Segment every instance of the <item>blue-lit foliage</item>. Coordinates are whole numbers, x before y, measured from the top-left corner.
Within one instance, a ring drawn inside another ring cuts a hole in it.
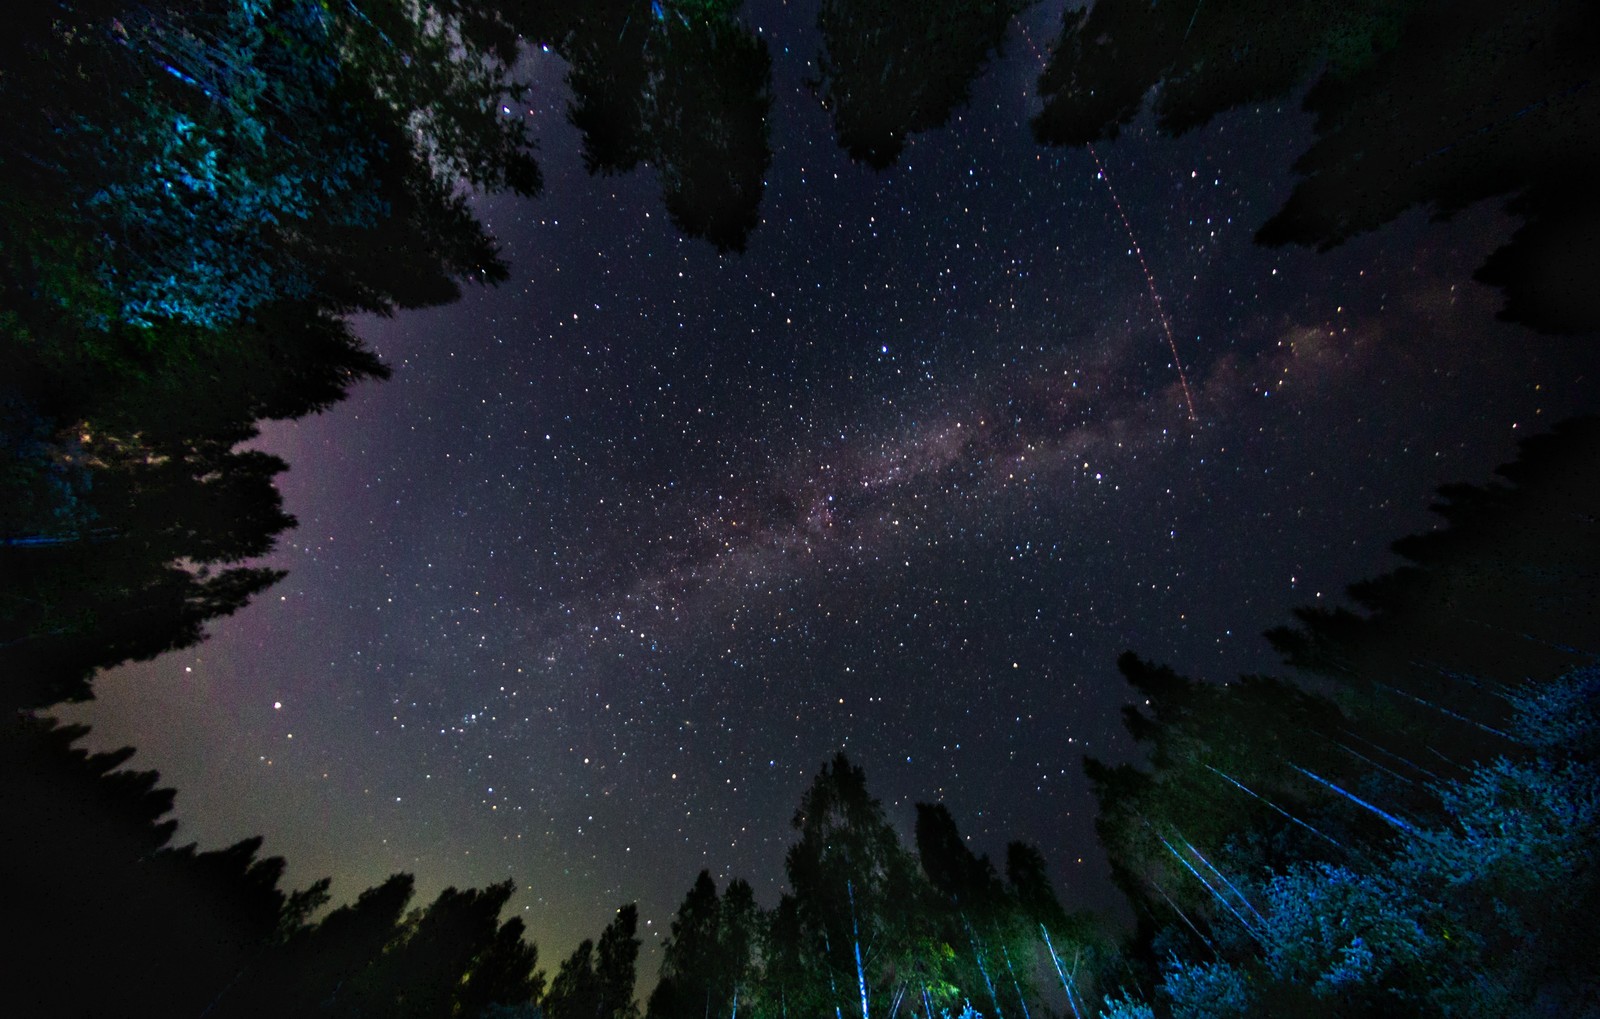
[[[1250,989],[1244,972],[1224,962],[1187,964],[1173,960],[1163,985],[1174,1019],[1236,1019],[1249,1015],[1254,1002],[1254,996]]]
[[[1128,994],[1124,993],[1114,1000],[1108,996],[1104,998],[1104,1006],[1099,1014],[1099,1019],[1155,1019],[1154,1013],[1150,1006]]]
[[[358,112],[337,90],[340,62],[325,6],[308,0],[277,4],[236,3],[215,14],[165,21],[149,17],[119,21],[118,41],[131,59],[167,73],[150,78],[141,94],[129,95],[129,116],[109,122],[77,122],[83,144],[105,158],[103,183],[82,203],[82,212],[103,241],[94,275],[110,296],[114,312],[84,324],[104,328],[116,321],[143,328],[165,318],[209,329],[225,326],[270,299],[304,299],[317,281],[283,246],[284,230],[297,221],[332,227],[369,225],[385,208],[373,188],[372,163],[383,154],[372,141],[350,131]]]
[[[1578,762],[1558,762],[1542,757],[1526,763],[1499,759],[1475,770],[1466,781],[1453,782],[1440,789],[1441,799],[1454,824],[1419,832],[1407,841],[1397,868],[1420,878],[1434,876],[1451,886],[1477,886],[1503,892],[1538,892],[1550,889],[1592,858],[1600,811],[1600,777],[1591,765]]]
[[[1334,997],[1359,988],[1394,983],[1397,974],[1417,968],[1435,948],[1420,919],[1428,909],[1409,888],[1385,874],[1361,873],[1346,867],[1327,864],[1298,865],[1272,879],[1265,892],[1269,905],[1261,963],[1274,978],[1309,986],[1318,997]]]
[[[1152,1008],[1129,999],[1107,1003],[1104,1019],[1165,1014],[1177,1019],[1231,1019],[1282,1014],[1271,1002],[1320,1000],[1340,1013],[1495,1016],[1600,1014],[1592,978],[1582,976],[1582,960],[1592,957],[1591,909],[1600,891],[1597,835],[1600,831],[1600,774],[1594,752],[1600,708],[1600,669],[1584,666],[1542,686],[1530,685],[1512,695],[1516,710],[1509,730],[1519,754],[1474,765],[1462,778],[1428,783],[1436,806],[1427,823],[1407,824],[1379,847],[1347,853],[1342,861],[1294,861],[1251,882],[1226,882],[1231,894],[1256,899],[1246,935],[1243,911],[1224,901],[1222,874],[1202,885],[1221,907],[1212,945],[1224,957],[1215,961],[1173,958],[1165,970]],[[1350,799],[1352,812],[1382,809]]]
[[[442,261],[445,274],[488,280],[503,276],[491,243],[455,193],[461,183],[533,194],[542,186],[524,121],[500,114],[526,90],[512,78],[499,36],[509,32],[492,7],[347,0],[174,0],[132,6],[113,17],[73,4],[53,30],[29,41],[40,73],[0,82],[6,101],[40,112],[9,115],[17,138],[0,163],[16,180],[0,204],[8,228],[3,247],[14,268],[28,267],[19,286],[55,314],[16,322],[36,342],[56,344],[55,330],[88,331],[80,349],[126,372],[129,342],[160,346],[189,343],[172,330],[222,331],[276,301],[384,313],[420,289],[405,280],[392,292],[349,278],[350,253],[364,245],[400,262]],[[449,300],[453,286],[420,287],[423,300]],[[380,233],[395,218],[411,236]],[[90,90],[82,68],[93,67],[101,84]]]
[[[1563,681],[1548,688],[1514,691],[1510,697],[1516,713],[1516,732],[1525,745],[1552,759],[1591,762],[1600,752],[1600,668],[1590,667],[1576,670],[1565,677]]]
[[[354,334],[347,316],[448,303],[460,295],[460,282],[493,283],[506,277],[495,243],[468,207],[466,185],[536,193],[541,183],[524,119],[500,113],[524,91],[511,77],[519,30],[496,0],[417,4],[400,0],[148,0],[127,5],[63,0],[19,7],[2,46],[11,57],[0,83],[0,357],[7,365],[0,420],[0,653],[7,671],[42,678],[23,698],[32,705],[85,695],[91,670],[198,640],[202,620],[235,610],[279,573],[236,565],[292,523],[270,479],[283,466],[228,454],[265,420],[296,417],[332,406],[356,382],[388,371]]]

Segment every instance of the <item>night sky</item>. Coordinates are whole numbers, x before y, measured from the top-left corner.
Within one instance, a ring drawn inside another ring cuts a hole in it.
[[[416,873],[423,902],[441,888],[518,878],[517,899],[548,968],[635,898],[647,947],[656,943],[697,870],[749,879],[765,905],[776,901],[795,803],[824,760],[844,748],[908,837],[915,801],[943,800],[977,850],[996,855],[1015,837],[1041,846],[1068,904],[1113,908],[1080,757],[1126,758],[1115,657],[1126,648],[1214,681],[1278,666],[1260,631],[1392,564],[1388,542],[1430,525],[1429,495],[1442,482],[1486,480],[1522,437],[1595,405],[1592,342],[1552,340],[1494,322],[1499,295],[1470,282],[1470,272],[1511,230],[1492,207],[1432,225],[1419,212],[1330,253],[1256,247],[1251,235],[1285,199],[1310,127],[1294,101],[1233,113],[1175,141],[1142,119],[1118,141],[1091,152],[1043,149],[1030,138],[1031,90],[1061,6],[1028,11],[951,125],[915,138],[884,173],[851,163],[806,84],[819,46],[812,4],[753,4],[745,11],[774,53],[773,159],[759,226],[742,257],[679,236],[666,218],[653,169],[611,178],[584,174],[558,57],[530,57],[545,197],[478,199],[476,209],[502,243],[513,279],[442,310],[362,322],[360,331],[395,371],[323,416],[265,429],[260,445],[291,462],[279,485],[299,524],[268,562],[292,573],[192,649],[99,678],[97,702],[58,713],[94,725],[93,747],[129,744],[178,791],[179,840],[215,847],[260,832],[298,886],[330,874],[341,902],[398,869]]]

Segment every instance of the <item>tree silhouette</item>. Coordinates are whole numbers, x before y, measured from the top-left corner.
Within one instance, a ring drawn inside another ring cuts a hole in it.
[[[1301,180],[1283,207],[1257,233],[1261,244],[1308,244],[1325,250],[1421,206],[1442,219],[1486,198],[1508,197],[1507,210],[1526,224],[1476,274],[1507,293],[1501,317],[1550,333],[1587,333],[1600,326],[1600,308],[1587,285],[1600,263],[1599,205],[1588,182],[1600,164],[1600,147],[1589,127],[1600,113],[1591,83],[1600,13],[1582,0],[1510,7],[1487,0],[1325,3],[1312,1],[1174,5],[1115,0],[1068,13],[1039,86],[1046,105],[1033,121],[1037,138],[1049,144],[1080,145],[1112,137],[1142,109],[1150,93],[1160,129],[1178,135],[1240,105],[1276,99],[1312,82],[1304,107],[1316,117],[1316,141],[1293,165]]]
[[[464,986],[457,991],[455,1013],[472,1016],[488,1014],[497,1008],[529,1007],[543,995],[545,982],[544,973],[537,971],[538,953],[536,945],[525,939],[525,925],[520,918],[514,917],[500,924],[492,941],[486,946],[480,946],[464,977]]]
[[[967,990],[967,995],[992,1006],[996,1014],[1022,1011],[1035,992],[1033,975],[1036,946],[1043,944],[1039,933],[1000,878],[987,856],[977,857],[965,846],[953,817],[943,804],[917,804],[916,841],[922,870],[935,891],[948,901],[940,934],[949,961],[943,979]],[[1036,877],[1043,879],[1042,861]],[[1066,933],[1058,927],[1057,936]]]
[[[760,915],[749,884],[739,879],[730,883],[721,900],[708,871],[702,871],[685,897],[671,925],[669,938],[664,941],[660,977],[648,1001],[645,1019],[701,1019],[733,1015],[742,996],[748,1006],[756,963],[755,955],[760,928]]]
[[[1345,74],[1369,63],[1393,38],[1416,4],[1364,0],[1333,6],[1304,2],[1276,3],[1248,0],[1212,7],[1140,3],[1136,0],[1114,0],[1063,12],[1063,27],[1038,86],[1046,104],[1033,121],[1036,137],[1049,144],[1080,145],[1113,138],[1151,101],[1160,129],[1175,136],[1199,127],[1230,108],[1280,97],[1318,73]]]
[[[594,942],[586,938],[560,966],[542,1003],[544,1013],[554,1019],[589,1019],[602,1015],[602,998],[599,982],[595,973],[593,956]]]
[[[958,828],[948,809],[942,804],[918,803],[915,838],[922,871],[936,890],[948,896],[963,908],[985,912],[1005,908],[1005,889],[988,857],[975,857],[961,839]]]
[[[1045,858],[1037,847],[1023,842],[1011,842],[1007,846],[1006,876],[1025,918],[1032,924],[1041,924],[1054,931],[1066,932],[1072,922],[1059,900],[1048,877]]]
[[[887,0],[823,0],[816,22],[824,40],[815,90],[831,116],[840,145],[855,159],[881,171],[896,163],[909,135],[944,126],[954,111],[968,101],[971,85],[1000,46],[1010,19],[1029,4],[1023,0],[934,0],[908,5]]]
[[[522,941],[523,925],[516,917],[501,924],[497,918],[515,886],[509,880],[481,890],[445,889],[426,909],[412,912],[384,947],[334,1000],[334,1011],[345,1015],[380,1014],[426,1019],[474,1012],[495,1003],[516,1004],[530,1001],[543,980],[532,973],[538,952]]]
[[[1430,779],[1425,783],[1439,805],[1433,818],[1397,825],[1392,839],[1333,860],[1291,859],[1253,874],[1209,866],[1202,854],[1189,848],[1195,882],[1233,914],[1232,922],[1215,924],[1203,949],[1169,950],[1155,978],[1156,1000],[1172,1016],[1385,1015],[1514,1017],[1527,1014],[1594,1016],[1599,985],[1586,962],[1595,947],[1589,918],[1600,898],[1600,860],[1592,839],[1600,818],[1600,776],[1593,751],[1600,729],[1600,671],[1590,666],[1519,689],[1507,736],[1526,753],[1519,763],[1504,758],[1473,764],[1461,780]],[[1136,1014],[1139,1006],[1131,1002],[1119,1014]]]
[[[1129,959],[1157,993],[1145,1004],[1129,998],[1109,1014],[1236,1015],[1595,1015],[1595,983],[1583,961],[1594,948],[1584,918],[1600,898],[1600,864],[1593,837],[1600,820],[1600,678],[1590,653],[1558,642],[1557,633],[1591,637],[1600,576],[1593,561],[1600,494],[1593,483],[1600,425],[1584,418],[1523,443],[1520,459],[1499,469],[1507,484],[1447,486],[1438,509],[1448,526],[1395,544],[1409,565],[1350,589],[1364,611],[1299,610],[1300,627],[1269,633],[1291,663],[1319,674],[1316,691],[1260,676],[1221,686],[1196,682],[1127,654],[1118,663],[1140,702],[1124,711],[1128,731],[1148,749],[1148,768],[1085,762],[1101,808],[1097,824],[1116,875],[1141,921]]]
[[[664,0],[612,0],[552,15],[541,31],[571,66],[567,81],[573,93],[568,119],[583,133],[584,164],[591,173],[626,172],[645,162],[657,168],[665,206],[674,225],[687,236],[704,238],[722,251],[742,251],[758,221],[765,175],[771,159],[767,119],[771,104],[771,60],[765,41],[735,20],[738,0]]]
[[[604,1019],[636,1019],[638,1012],[634,997],[637,958],[640,946],[637,934],[637,904],[629,903],[617,909],[617,914],[602,932],[597,945],[595,973],[600,995],[600,1016]]]
[[[49,17],[20,17],[3,45],[9,69],[0,91],[0,352],[11,369],[0,387],[0,556],[0,662],[8,675],[7,703],[26,707],[87,696],[91,670],[193,643],[207,619],[235,610],[279,574],[245,566],[291,524],[270,482],[282,463],[232,448],[256,435],[256,422],[326,409],[356,382],[388,372],[356,339],[344,317],[358,310],[382,314],[456,299],[460,281],[499,282],[507,270],[457,187],[458,181],[533,195],[541,185],[523,120],[500,113],[523,89],[510,75],[518,26],[492,1],[458,0],[428,6],[171,0],[136,3],[86,1],[54,4]]]
[[[681,904],[670,928],[670,936],[663,943],[663,953],[659,980],[648,1001],[646,1019],[675,1019],[692,1016],[723,1015],[728,994],[718,978],[721,964],[721,915],[717,889],[708,872],[702,870]]]
[[[1446,522],[1443,528],[1399,540],[1392,547],[1407,563],[1384,576],[1352,585],[1348,592],[1358,609],[1308,607],[1295,611],[1297,626],[1273,629],[1266,635],[1290,665],[1328,678],[1350,693],[1344,704],[1411,743],[1419,735],[1445,754],[1463,761],[1507,750],[1497,734],[1511,715],[1505,689],[1527,677],[1552,678],[1595,652],[1595,620],[1600,617],[1600,419],[1584,418],[1558,424],[1550,433],[1522,441],[1518,459],[1497,469],[1503,481],[1483,486],[1460,484],[1443,487],[1434,509]]]
[[[1117,664],[1140,704],[1123,709],[1126,728],[1148,751],[1149,769],[1086,758],[1085,769],[1100,808],[1095,825],[1109,857],[1114,881],[1134,907],[1141,962],[1154,970],[1164,952],[1192,937],[1201,947],[1235,922],[1236,901],[1215,897],[1209,888],[1220,884],[1211,867],[1231,875],[1246,874],[1293,860],[1326,861],[1386,840],[1393,830],[1377,816],[1345,809],[1350,804],[1312,775],[1352,789],[1352,778],[1370,778],[1370,767],[1347,748],[1371,749],[1347,732],[1349,721],[1332,702],[1280,680],[1250,676],[1226,687],[1197,682],[1126,653]]]
[[[615,917],[602,933],[598,943],[585,939],[561,965],[541,1003],[544,1013],[552,1019],[634,1019],[638,1012],[634,997],[638,948],[636,904],[630,903],[619,908]]]
[[[796,902],[807,955],[830,982],[829,991],[845,1002],[858,1003],[861,1012],[870,1014],[870,999],[879,988],[879,974],[909,949],[905,918],[923,896],[913,860],[903,849],[880,804],[866,789],[865,773],[841,753],[823,767],[803,797],[791,823],[800,836],[786,854],[785,869]]]
[[[401,917],[414,887],[410,875],[397,875],[315,922],[312,917],[328,903],[328,880],[289,894],[280,889],[284,860],[260,855],[259,836],[219,850],[169,846],[178,824],[168,817],[175,794],[159,787],[157,773],[123,770],[132,748],[94,755],[74,746],[89,730],[12,712],[0,734],[0,809],[7,821],[0,843],[0,870],[10,878],[0,915],[9,930],[27,933],[7,950],[18,977],[0,986],[0,1012],[9,1015],[199,1015],[243,1019],[290,1015],[367,1016],[477,1016],[500,1006],[531,1006],[545,983],[520,919],[496,920],[513,887],[509,881],[483,890],[446,890],[427,908]],[[613,992],[624,960],[631,998],[631,957],[617,950]]]
[[[266,1019],[273,1016],[311,1014],[319,1010],[370,1014],[382,1006],[370,984],[357,979],[399,934],[404,911],[413,894],[412,876],[398,873],[380,885],[363,891],[354,903],[337,908],[313,925],[301,920],[284,939],[280,949],[249,970],[217,999],[211,1014],[239,1019]]]
[[[256,451],[234,452],[229,441],[127,445],[112,437],[89,436],[80,445],[84,462],[95,477],[92,524],[32,540],[12,540],[0,547],[0,572],[6,577],[0,597],[0,659],[7,665],[6,704],[28,708],[88,697],[91,671],[131,659],[142,660],[198,641],[207,620],[230,613],[282,575],[280,571],[236,564],[269,551],[276,535],[292,523],[271,480],[285,465],[275,457]]]
[[[752,887],[742,879],[733,879],[725,889],[720,907],[719,945],[722,957],[722,978],[732,990],[730,1016],[735,1012],[742,998],[751,997],[757,972],[759,946],[763,935],[764,922],[762,912],[756,901]]]
[[[12,713],[0,735],[0,807],[7,821],[0,843],[0,863],[11,880],[2,910],[7,929],[26,933],[7,952],[18,976],[0,989],[0,1010],[13,1015],[196,1014],[276,937],[287,910],[302,910],[308,901],[303,895],[292,901],[277,888],[284,861],[258,857],[261,839],[249,839],[222,850],[199,852],[194,845],[168,849],[177,822],[163,819],[172,806],[173,791],[157,788],[157,773],[118,770],[133,753],[131,749],[95,755],[71,746],[89,730]],[[95,980],[83,978],[86,966],[95,968]]]

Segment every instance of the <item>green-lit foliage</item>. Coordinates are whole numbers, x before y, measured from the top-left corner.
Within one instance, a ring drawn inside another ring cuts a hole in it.
[[[803,796],[793,822],[800,836],[785,859],[791,889],[769,910],[760,910],[747,883],[733,880],[720,898],[709,874],[703,872],[683,899],[665,942],[660,980],[650,999],[645,1019],[735,1019],[740,1013],[768,1019],[797,1015],[887,1016],[1028,1015],[1049,998],[1036,977],[1043,971],[1058,979],[1046,947],[1053,943],[1065,955],[1059,975],[1080,999],[1091,992],[1105,956],[1105,941],[1087,916],[1068,914],[1057,900],[1037,850],[1016,842],[1010,847],[1007,885],[987,860],[970,854],[948,811],[941,805],[918,805],[917,857],[906,850],[879,803],[867,790],[864,772],[842,754],[825,764]],[[1041,924],[1055,930],[1048,942]]]
[[[864,772],[841,753],[825,765],[803,797],[792,822],[800,837],[789,849],[784,865],[797,906],[802,955],[809,960],[818,992],[826,978],[828,992],[859,1011],[876,997],[880,1008],[887,1008],[888,990],[884,976],[908,965],[916,965],[915,950],[924,939],[923,925],[930,890],[884,814],[882,806],[867,790]]]
[[[1255,900],[1247,937],[1230,937],[1219,929],[1211,950],[1225,957],[1212,963],[1197,954],[1166,963],[1156,1001],[1174,1017],[1251,1017],[1293,1014],[1513,1017],[1531,1014],[1593,1016],[1599,987],[1587,962],[1594,946],[1590,918],[1600,896],[1600,859],[1594,835],[1600,828],[1600,774],[1592,757],[1575,756],[1568,747],[1541,742],[1542,721],[1553,707],[1600,694],[1600,671],[1590,666],[1522,691],[1523,707],[1511,725],[1510,736],[1535,755],[1523,764],[1498,759],[1475,765],[1464,780],[1429,783],[1441,806],[1433,823],[1411,827],[1383,846],[1340,863],[1296,861],[1260,874],[1247,896]],[[1591,708],[1576,719],[1587,742],[1599,718]]]

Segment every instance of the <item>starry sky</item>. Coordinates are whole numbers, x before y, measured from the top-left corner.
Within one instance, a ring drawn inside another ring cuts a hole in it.
[[[1493,321],[1498,298],[1469,275],[1513,226],[1491,207],[1436,225],[1418,213],[1328,253],[1255,247],[1251,237],[1293,186],[1287,168],[1311,135],[1295,101],[1237,111],[1175,141],[1144,119],[1095,152],[1046,150],[1031,140],[1032,87],[1062,8],[1049,2],[1025,13],[948,127],[913,137],[896,166],[880,173],[849,161],[807,85],[819,46],[811,4],[751,3],[744,14],[773,50],[772,162],[759,225],[742,256],[680,237],[667,220],[653,169],[600,178],[584,173],[558,57],[532,53],[530,118],[548,183],[543,198],[479,197],[474,208],[501,241],[513,279],[446,308],[359,324],[394,372],[321,417],[267,426],[258,445],[290,461],[279,487],[300,523],[268,561],[291,575],[192,649],[100,677],[97,701],[58,713],[94,725],[93,747],[131,745],[178,790],[179,840],[218,846],[259,832],[299,886],[328,874],[341,901],[399,869],[417,874],[420,895],[511,877],[547,967],[636,899],[647,946],[658,940],[698,870],[749,879],[766,905],[776,901],[795,803],[823,760],[843,748],[909,837],[914,802],[942,799],[977,849],[997,857],[1017,837],[1041,846],[1068,904],[1114,909],[1080,761],[1085,753],[1126,760],[1115,656],[1127,648],[1213,681],[1278,667],[1259,632],[1393,564],[1388,542],[1429,525],[1430,492],[1443,482],[1486,479],[1522,436],[1595,408],[1592,343],[1538,337]]]

